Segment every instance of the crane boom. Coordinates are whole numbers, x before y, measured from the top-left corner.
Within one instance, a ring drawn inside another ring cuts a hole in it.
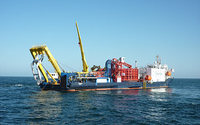
[[[83,48],[81,39],[78,26],[76,21],[76,26],[79,40],[79,44],[81,52],[82,59],[83,67],[83,72],[84,72],[88,73],[89,71],[89,70],[85,57]]]

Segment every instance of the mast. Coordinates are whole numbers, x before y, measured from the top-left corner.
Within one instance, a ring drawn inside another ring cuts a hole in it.
[[[83,48],[81,39],[78,26],[76,21],[76,26],[79,40],[79,43],[78,43],[80,47],[81,54],[82,58],[83,69],[83,73],[84,72],[88,73],[89,71],[87,63],[85,57]]]

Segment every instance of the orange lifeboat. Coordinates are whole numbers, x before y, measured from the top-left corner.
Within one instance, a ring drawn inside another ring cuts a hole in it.
[[[169,71],[167,71],[166,74],[167,76],[171,76],[171,72]]]
[[[146,75],[145,80],[150,81],[152,78],[150,75]]]

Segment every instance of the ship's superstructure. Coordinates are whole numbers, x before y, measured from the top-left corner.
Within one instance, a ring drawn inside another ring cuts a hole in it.
[[[155,64],[149,65],[148,65],[145,67],[139,69],[139,73],[140,79],[142,79],[147,78],[145,79],[152,83],[155,82],[165,82],[167,79],[172,78],[171,73],[175,71],[172,69],[168,69],[168,66],[166,64],[162,65],[161,62],[161,60],[159,56],[155,56],[157,57],[157,60],[153,63]]]
[[[175,71],[172,69],[169,70],[167,65],[161,65],[161,60],[157,55],[157,59],[155,63],[151,65],[147,65],[146,67],[140,68],[137,67],[137,60],[135,63],[135,67],[125,62],[125,58],[124,57],[109,59],[105,63],[105,67],[103,68],[95,65],[91,68],[92,72],[89,72],[89,67],[86,61],[81,39],[77,23],[76,22],[77,33],[78,31],[79,44],[81,52],[83,68],[82,72],[65,72],[64,70],[60,70],[61,67],[51,53],[47,46],[44,45],[40,46],[35,46],[30,49],[30,51],[33,57],[32,67],[33,75],[38,84],[42,89],[47,90],[63,90],[68,91],[91,90],[106,90],[129,89],[137,89],[148,88],[163,87],[167,87],[169,82],[172,78],[171,73]],[[56,73],[49,73],[49,72],[42,63],[46,54]]]

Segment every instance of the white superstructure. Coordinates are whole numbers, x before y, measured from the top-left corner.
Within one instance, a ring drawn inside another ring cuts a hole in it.
[[[149,65],[145,66],[147,67],[141,68],[139,70],[139,75],[140,79],[144,79],[147,80],[152,83],[155,82],[164,82],[168,79],[171,78],[171,73],[175,71],[172,69],[169,70],[167,65],[166,64],[162,65],[159,56],[157,56],[157,60],[153,63],[155,64]],[[147,78],[149,79],[146,79]]]
[[[164,69],[151,68],[147,68],[146,75],[152,76],[151,77],[151,82],[162,82],[166,81],[166,74],[165,76],[166,70]]]

